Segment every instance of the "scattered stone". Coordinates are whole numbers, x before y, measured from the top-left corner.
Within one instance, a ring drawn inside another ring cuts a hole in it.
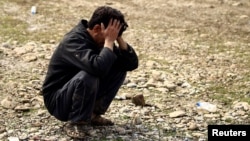
[[[19,138],[17,137],[8,137],[8,140],[11,141],[19,141]]]
[[[4,98],[1,102],[1,106],[7,109],[14,109],[12,108],[16,107],[17,103],[15,100],[9,97]]]
[[[139,95],[137,95],[132,98],[132,103],[136,105],[134,106],[145,106],[145,100],[143,95],[141,94]]]
[[[140,116],[141,115],[136,114],[138,115],[135,115],[133,122],[134,125],[138,125],[142,124],[142,120]]]
[[[192,122],[188,124],[188,129],[190,130],[194,130],[198,129],[198,127],[196,123]]]
[[[23,105],[19,105],[14,108],[16,111],[28,111],[32,108],[30,107],[28,107]]]
[[[170,113],[169,112],[169,117],[174,118],[183,116],[187,113],[185,111],[179,110],[181,111],[177,111]]]

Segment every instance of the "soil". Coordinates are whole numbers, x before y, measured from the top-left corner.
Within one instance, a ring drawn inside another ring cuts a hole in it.
[[[46,128],[61,127],[60,123],[46,113],[40,93],[42,83],[44,79],[51,54],[64,35],[68,31],[82,19],[89,19],[95,8],[102,5],[107,5],[118,9],[124,14],[129,26],[123,36],[126,41],[134,47],[140,58],[139,69],[128,73],[127,83],[121,89],[118,95],[131,95],[144,94],[146,101],[149,105],[154,105],[160,109],[153,113],[169,120],[168,114],[177,110],[188,108],[192,111],[192,107],[186,107],[183,105],[191,105],[200,100],[208,101],[217,104],[220,110],[218,114],[222,116],[237,102],[243,102],[250,103],[250,11],[250,0],[153,0],[149,1],[141,0],[124,1],[120,0],[98,0],[94,1],[88,0],[60,0],[41,1],[37,0],[1,0],[0,5],[0,74],[0,96],[1,102],[0,117],[0,136],[5,140],[12,136],[21,136],[25,129],[25,139],[32,137],[28,133],[32,133],[33,140],[41,129],[45,133]],[[244,122],[249,123],[249,113],[243,113],[245,118],[236,118],[232,121],[226,121],[232,123]],[[52,130],[55,132],[39,136],[41,138],[52,137],[51,141],[64,133]],[[114,101],[111,108],[119,111],[119,104],[125,106],[131,102]],[[36,6],[36,13],[32,15],[30,10],[32,6]],[[40,127],[33,132],[32,130],[35,125]],[[116,115],[109,111],[108,116]],[[208,120],[203,122],[208,125]],[[221,122],[221,119],[215,121]]]

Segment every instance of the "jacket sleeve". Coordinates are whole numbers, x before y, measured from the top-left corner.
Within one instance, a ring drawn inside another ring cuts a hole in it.
[[[125,71],[131,71],[137,68],[138,68],[138,57],[134,49],[128,44],[127,43],[128,47],[128,50],[122,50],[116,47],[115,46],[114,52],[116,53],[117,57],[116,62],[115,60],[114,67],[115,67],[120,70]]]
[[[96,47],[88,43],[85,39],[79,40],[79,38],[71,38],[67,41],[66,41],[62,44],[63,58],[63,59],[68,65],[69,66],[74,68],[75,67],[79,68],[93,75],[98,76],[102,76],[106,74],[110,69],[115,61],[117,57],[113,52],[113,51],[107,48],[103,48],[99,53],[95,50],[92,49]]]

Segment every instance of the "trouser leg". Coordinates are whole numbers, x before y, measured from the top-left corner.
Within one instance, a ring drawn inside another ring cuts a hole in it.
[[[124,81],[126,76],[126,72],[123,72],[115,70],[111,70],[108,75],[100,80],[100,84],[99,89],[97,96],[95,105],[94,109],[94,113],[98,115],[104,114],[107,110],[117,93]]]
[[[90,121],[94,106],[97,92],[98,92],[99,79],[96,77],[90,75],[83,71],[81,71],[75,76],[67,83],[64,86],[64,87],[56,92],[57,95],[55,100],[56,104],[55,110],[53,114],[55,117],[63,121],[67,121],[76,122],[83,121],[87,122]]]

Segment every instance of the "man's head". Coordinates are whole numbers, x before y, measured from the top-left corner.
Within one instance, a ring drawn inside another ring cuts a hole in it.
[[[116,20],[118,20],[122,26],[119,32],[118,36],[121,36],[128,26],[124,19],[124,15],[119,11],[116,9],[106,6],[102,6],[100,7],[99,7],[95,10],[88,23],[88,31],[94,40],[98,45],[99,47],[103,47],[105,39],[104,35],[103,35],[102,31],[103,27],[105,30],[108,26],[111,19]]]
[[[101,23],[103,23],[105,28],[107,27],[110,20],[111,19],[115,19],[119,20],[122,25],[123,25],[120,31],[118,37],[119,35],[120,37],[124,30],[125,31],[128,26],[124,18],[124,15],[118,10],[111,7],[105,6],[100,6],[102,7],[98,7],[94,12],[88,23],[88,27],[89,29],[93,29],[96,24],[101,25]]]

